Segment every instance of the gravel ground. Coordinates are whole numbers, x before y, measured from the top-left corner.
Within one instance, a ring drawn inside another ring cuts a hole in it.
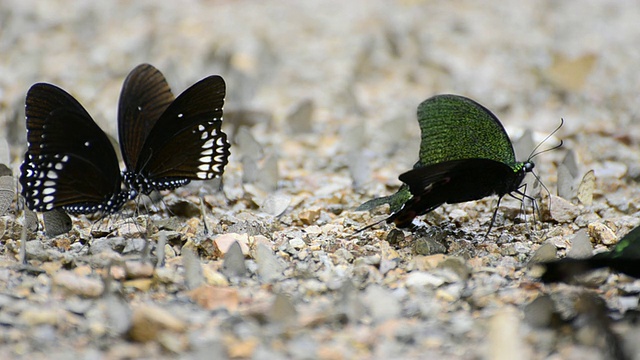
[[[106,131],[115,137],[118,94],[125,75],[139,63],[150,62],[164,73],[176,94],[206,75],[221,74],[227,82],[224,129],[235,140],[222,191],[218,183],[195,183],[162,196],[161,202],[131,205],[118,218],[73,218],[73,231],[53,238],[41,231],[27,233],[27,265],[20,264],[20,239],[25,218],[13,203],[0,220],[0,358],[120,359],[125,358],[344,359],[421,358],[456,359],[585,359],[640,358],[637,319],[640,281],[603,270],[589,275],[578,285],[540,284],[530,260],[603,251],[639,224],[640,134],[637,111],[640,61],[640,2],[603,0],[490,2],[464,1],[148,1],[46,1],[3,0],[0,4],[0,119],[7,144],[0,154],[16,175],[25,149],[24,96],[30,85],[39,81],[55,83],[76,96]],[[516,143],[520,160],[564,119],[564,125],[542,148],[564,141],[564,148],[535,157],[536,171],[551,194],[540,190],[542,218],[523,215],[519,201],[504,199],[492,234],[483,238],[497,199],[443,206],[422,219],[424,227],[416,233],[395,231],[384,223],[354,236],[354,230],[384,218],[389,209],[357,213],[354,208],[373,197],[391,194],[400,186],[397,176],[416,162],[420,135],[414,113],[420,101],[439,93],[456,93],[475,99],[496,113]],[[596,182],[582,178],[592,169]],[[11,184],[0,191],[11,194]]]

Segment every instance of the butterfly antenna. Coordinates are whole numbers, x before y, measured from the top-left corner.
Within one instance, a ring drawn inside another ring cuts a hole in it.
[[[534,148],[528,158],[530,160],[535,157],[546,152],[552,151],[557,149],[563,146],[563,140],[560,140],[559,144],[556,145],[551,148],[536,152],[540,147],[545,142],[557,132],[558,132],[561,127],[562,127],[564,123],[564,119],[562,117],[561,119],[561,123]]]

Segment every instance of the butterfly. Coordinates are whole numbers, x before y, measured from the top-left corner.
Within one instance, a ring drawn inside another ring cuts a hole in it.
[[[546,283],[562,281],[563,282],[572,282],[576,276],[594,269],[608,267],[618,272],[626,274],[633,277],[640,278],[640,227],[636,227],[621,239],[611,251],[599,253],[588,258],[582,259],[567,258],[540,263],[546,268],[540,279]]]
[[[526,197],[519,189],[526,174],[534,169],[534,163],[529,160],[522,162],[516,161],[515,154],[511,141],[499,120],[491,111],[473,100],[462,96],[446,94],[432,97],[424,101],[418,106],[417,115],[421,131],[421,141],[419,159],[412,169],[400,175],[399,178],[404,184],[396,193],[390,196],[371,200],[361,205],[357,210],[367,210],[384,203],[390,204],[393,213],[385,220],[401,228],[410,228],[415,217],[428,213],[445,203],[454,204],[483,198],[495,194],[499,196],[498,204],[505,194],[517,193]]]
[[[149,64],[142,64],[133,69],[125,80],[120,96],[118,114],[118,132],[125,169],[121,173],[116,153],[108,138],[78,101],[65,91],[55,85],[44,83],[33,84],[26,95],[26,121],[28,146],[21,169],[20,183],[26,206],[32,210],[42,212],[60,208],[71,214],[87,214],[96,212],[115,213],[129,200],[141,193],[148,194],[155,190],[169,190],[185,185],[192,180],[208,180],[222,175],[230,153],[226,135],[221,129],[225,91],[225,83],[222,77],[215,75],[204,78],[175,98],[161,72]]]

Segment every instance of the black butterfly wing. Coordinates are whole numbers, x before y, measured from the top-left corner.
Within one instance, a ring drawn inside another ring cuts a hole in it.
[[[198,82],[179,95],[160,117],[147,138],[140,155],[135,172],[143,177],[149,187],[141,191],[147,193],[152,190],[172,189],[183,185],[192,180],[204,180],[211,179],[222,174],[230,153],[226,135],[221,129],[225,91],[225,83],[221,76],[210,76]]]
[[[589,258],[583,259],[578,259],[566,258],[548,262],[542,263],[545,267],[545,271],[541,278],[542,282],[571,282],[575,276],[594,269],[608,267],[618,272],[624,273],[633,277],[640,278],[640,227],[636,227],[621,239],[611,251],[597,254]]]
[[[400,210],[389,217],[386,222],[393,222],[399,227],[410,227],[413,218],[431,211],[445,203],[451,204],[480,199],[494,194],[503,195],[516,189],[525,174],[521,171],[515,171],[507,165],[497,161],[486,159],[462,159],[443,162],[416,168],[400,175],[399,179],[408,185],[412,196]]]
[[[32,86],[26,96],[26,119],[28,148],[21,169],[20,183],[27,207],[35,211],[48,211],[61,206],[71,213],[89,213],[100,211],[113,212],[127,200],[120,192],[121,179],[116,154],[107,137],[86,111],[73,97],[63,90],[51,84],[38,83]]]
[[[161,72],[151,65],[147,64],[141,64],[132,70],[126,78],[120,95],[118,115],[118,127],[119,139],[122,155],[127,169],[137,169],[139,156],[145,141],[158,120],[170,104],[174,101],[174,97],[168,84]]]
[[[413,169],[400,175],[399,179],[408,185],[412,194],[417,195],[422,195],[436,183],[447,184],[447,191],[441,192],[447,203],[457,203],[480,199],[493,194],[503,195],[516,190],[524,175],[524,171],[518,171],[503,163],[493,160],[476,158],[472,159],[453,160]]]

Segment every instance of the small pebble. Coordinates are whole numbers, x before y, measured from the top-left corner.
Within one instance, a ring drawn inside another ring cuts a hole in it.
[[[176,333],[180,333],[187,330],[187,324],[169,311],[154,305],[141,304],[133,308],[131,319],[131,327],[128,332],[129,338],[136,342],[145,342],[157,340],[160,335],[163,331],[168,331]]]
[[[588,226],[588,232],[590,237],[593,238],[596,244],[614,245],[618,242],[618,238],[612,230],[603,223],[590,223]]]
[[[428,272],[420,271],[414,271],[409,274],[406,279],[406,287],[411,288],[418,289],[427,287],[436,288],[444,284],[444,280],[440,277],[434,275]]]
[[[53,275],[53,286],[66,292],[85,297],[98,297],[104,292],[104,285],[101,279],[97,278],[89,277],[77,274],[74,272],[66,270],[61,270]]]

